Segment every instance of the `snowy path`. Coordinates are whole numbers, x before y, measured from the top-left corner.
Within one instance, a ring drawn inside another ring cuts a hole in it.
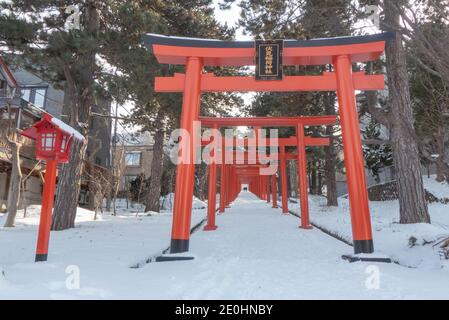
[[[449,298],[449,274],[443,270],[433,271],[406,268],[393,264],[348,263],[340,258],[341,254],[352,253],[352,248],[317,230],[303,230],[298,228],[299,219],[290,215],[282,215],[280,209],[275,209],[246,192],[242,192],[240,197],[226,213],[217,217],[218,230],[211,232],[198,231],[191,238],[191,253],[196,260],[158,263],[150,263],[139,269],[130,269],[136,251],[142,253],[139,241],[132,244],[132,240],[125,240],[123,244],[117,241],[112,244],[103,243],[97,238],[94,255],[81,256],[78,252],[74,258],[70,251],[57,257],[61,260],[42,264],[24,263],[6,266],[7,281],[0,281],[0,297],[83,298],[220,299],[273,299],[330,298],[343,299],[347,298],[364,299],[387,298]],[[80,265],[80,290],[66,290],[64,269],[67,264]],[[123,230],[121,239],[132,239],[135,233],[148,235],[148,224],[140,224],[140,229]],[[366,287],[366,282],[375,271],[380,270],[379,289]],[[113,251],[117,261],[111,265],[111,259],[102,258],[109,250]],[[169,224],[161,224],[160,228],[166,231],[155,233],[154,237],[168,234]],[[154,238],[157,245],[168,240]],[[99,226],[98,233],[105,232]],[[135,251],[131,256],[128,250]]]
[[[145,269],[150,273],[164,270],[172,276],[166,297],[171,298],[209,298],[277,299],[316,298],[412,298],[449,297],[449,274],[443,272],[432,275],[426,275],[420,270],[409,269],[393,264],[384,264],[348,263],[340,258],[342,254],[352,253],[352,248],[317,230],[303,230],[298,228],[299,220],[291,215],[283,216],[280,209],[273,209],[267,204],[248,193],[242,193],[240,197],[226,213],[218,217],[217,221],[219,228],[214,232],[200,232],[191,237],[191,248],[196,256],[195,262],[182,262],[182,268],[178,265],[150,264]],[[380,290],[369,290],[365,284],[373,267],[380,270]]]

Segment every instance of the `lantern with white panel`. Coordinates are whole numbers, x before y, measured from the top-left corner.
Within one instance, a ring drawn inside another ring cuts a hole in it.
[[[42,119],[29,128],[23,131],[22,135],[36,141],[36,157],[37,159],[46,161],[46,167],[44,187],[42,198],[42,205],[39,226],[36,254],[35,261],[47,261],[48,249],[54,199],[56,185],[57,167],[58,163],[69,163],[71,146],[74,139],[85,142],[85,138],[77,131],[60,120],[51,116],[50,114],[43,112]]]

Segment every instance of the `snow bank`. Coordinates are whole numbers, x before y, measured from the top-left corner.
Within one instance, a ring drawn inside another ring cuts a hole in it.
[[[395,261],[403,265],[416,268],[426,268],[435,269],[444,268],[449,270],[449,261],[440,259],[440,248],[432,245],[445,237],[449,237],[449,205],[437,202],[428,204],[432,224],[399,224],[399,204],[397,200],[391,201],[369,201],[375,250],[388,255]],[[341,197],[338,199],[339,207],[327,207],[325,197],[310,195],[309,200],[311,222],[329,231],[352,243],[352,234],[349,205],[349,199]],[[449,198],[449,186],[445,183],[439,183],[426,177],[424,180],[425,188],[439,198]],[[288,207],[295,212],[300,212],[299,203],[290,203]]]
[[[161,210],[165,210],[172,211],[174,203],[174,193],[170,193],[160,198],[160,204]],[[206,209],[207,207],[207,203],[201,200],[194,196],[193,198],[192,207],[195,210]]]
[[[125,198],[117,198],[115,202],[116,210],[117,214],[122,215],[141,215],[148,214],[144,212],[145,210],[145,205],[141,204],[142,203],[137,203]],[[111,212],[107,212],[106,209],[106,200],[104,200],[103,203],[103,210],[107,213],[111,213],[113,210],[113,203],[111,203]]]
[[[124,211],[117,211],[117,216],[113,216],[110,212],[99,214],[97,220],[93,220],[95,212],[78,207],[74,228],[56,232],[51,232],[48,262],[35,264],[34,259],[40,206],[30,206],[27,211],[27,217],[23,218],[23,211],[18,212],[15,228],[0,228],[0,264],[6,274],[6,278],[2,278],[0,270],[0,299],[60,299],[77,298],[82,299],[135,298],[144,297],[149,288],[153,288],[162,276],[158,275],[148,283],[142,284],[146,276],[130,267],[145,258],[159,253],[170,245],[172,218],[168,212],[149,216],[142,212]],[[81,279],[81,288],[77,290],[68,290],[66,282],[70,270],[76,270],[79,268]],[[205,210],[193,210],[191,225],[197,224],[205,218],[206,214]],[[156,298],[163,290],[165,284],[161,282],[154,291],[152,298]],[[0,225],[4,224],[5,215],[0,214]],[[126,205],[126,201],[118,201],[119,206]]]
[[[24,217],[24,209],[18,210],[16,218],[16,228],[21,228],[32,225],[37,225],[39,220],[41,209],[41,205],[29,205],[26,210],[26,214]],[[82,208],[78,207],[77,209],[76,222],[83,222],[92,221],[95,214],[94,212],[87,209]],[[3,221],[6,217],[6,213],[3,218],[0,215],[0,225],[3,225]],[[97,214],[97,220],[101,220],[101,214]]]
[[[0,266],[0,289],[5,289],[6,285],[5,273],[4,271]]]
[[[351,253],[351,247],[330,237],[317,229],[303,230],[298,228],[298,219],[291,215],[283,215],[280,209],[274,209],[248,192],[242,192],[239,198],[221,215],[217,215],[218,230],[211,232],[197,231],[191,238],[191,253],[196,259],[182,262],[149,263],[140,268],[129,268],[144,258],[157,254],[169,245],[172,219],[169,213],[154,216],[138,215],[128,212],[113,217],[109,212],[101,216],[102,220],[92,221],[93,212],[79,208],[75,228],[51,233],[49,260],[44,263],[33,263],[38,220],[37,207],[30,211],[27,218],[18,217],[17,228],[0,228],[0,268],[6,271],[6,278],[0,277],[0,299],[248,299],[448,299],[447,272],[443,269],[428,271],[423,269],[407,268],[394,264],[349,263],[340,259],[341,255]],[[335,228],[340,228],[333,218],[343,223],[342,233],[351,235],[346,212],[341,209],[349,204],[343,200],[340,208],[325,210],[323,198],[313,196],[311,202],[316,206],[311,210],[313,219],[323,218],[332,222]],[[410,226],[400,227],[401,238],[405,241],[408,234],[417,234],[416,227],[424,236],[435,232],[436,225]],[[366,285],[370,275],[369,269],[374,265],[380,269],[379,287],[374,290]],[[391,227],[382,214],[391,203],[372,211],[390,229],[398,227],[395,222]],[[192,226],[205,218],[207,210],[194,210],[192,214]],[[70,287],[70,278],[75,275],[74,270],[79,270],[79,288]],[[400,243],[411,252],[428,246],[418,244],[412,248]],[[383,246],[376,233],[375,244],[378,248]]]
[[[441,182],[435,181],[436,175],[430,175],[429,177],[427,176],[423,176],[423,180],[424,184],[426,190],[433,194],[436,197],[443,200],[445,199],[449,199],[449,184],[445,181]]]

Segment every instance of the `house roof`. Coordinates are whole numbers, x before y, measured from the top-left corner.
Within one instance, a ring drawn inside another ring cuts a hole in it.
[[[0,56],[0,70],[5,78],[5,79],[10,86],[13,87],[18,87],[18,85],[13,75],[8,67],[2,58]]]
[[[151,146],[155,143],[152,136],[149,132],[145,131],[146,132],[138,132],[126,133],[118,134],[119,137],[124,146]]]

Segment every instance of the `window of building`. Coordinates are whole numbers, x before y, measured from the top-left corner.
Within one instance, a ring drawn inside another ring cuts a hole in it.
[[[39,107],[43,108],[45,106],[46,90],[47,89],[36,89],[35,92],[34,104]]]
[[[46,87],[23,87],[21,88],[22,98],[25,100],[41,108],[44,108],[45,106],[46,95],[47,89]]]
[[[31,89],[21,89],[22,97],[25,100],[29,102],[31,102],[30,99],[30,97]]]
[[[137,152],[133,151],[134,152],[127,152],[125,156],[125,162],[126,166],[140,166],[141,164],[141,152]]]

